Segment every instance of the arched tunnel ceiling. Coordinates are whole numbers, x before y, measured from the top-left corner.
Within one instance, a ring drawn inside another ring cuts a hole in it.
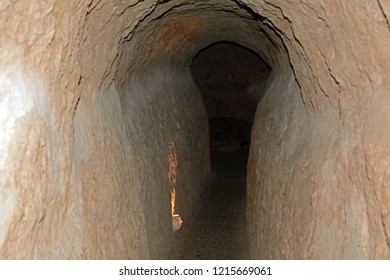
[[[186,2],[176,5],[167,3],[160,6],[142,21],[131,36],[131,40],[126,40],[121,43],[120,69],[117,73],[131,74],[135,64],[139,70],[143,67],[151,67],[172,65],[176,68],[187,69],[198,52],[209,45],[219,41],[228,41],[240,44],[254,51],[270,65],[275,67],[275,71],[289,71],[290,65],[284,50],[279,48],[275,43],[270,41],[270,37],[263,32],[260,27],[261,23],[245,10],[232,1],[212,1],[206,2],[200,1],[195,4]],[[117,80],[126,80],[126,77],[122,77]],[[274,40],[278,42],[276,35]]]
[[[136,65],[140,67],[148,61],[154,63],[166,59],[185,68],[195,53],[210,43],[220,40],[227,40],[242,44],[258,53],[276,70],[289,72],[291,67],[302,92],[302,98],[306,105],[317,108],[324,106],[339,106],[337,95],[342,85],[349,86],[354,83],[346,76],[358,73],[346,72],[325,58],[335,56],[346,63],[356,57],[373,40],[362,36],[360,46],[349,47],[349,42],[343,39],[344,35],[331,35],[335,22],[340,22],[340,29],[353,28],[354,24],[366,32],[373,32],[368,25],[364,25],[345,7],[338,7],[337,3],[330,3],[327,10],[318,3],[311,4],[304,1],[299,5],[293,1],[284,1],[276,3],[265,1],[222,1],[218,0],[208,1],[151,1],[140,4],[136,1],[128,3],[106,2],[94,2],[88,9],[88,17],[96,16],[102,19],[100,23],[93,22],[86,30],[102,30],[102,40],[109,40],[99,46],[99,50],[93,51],[107,54],[107,63],[102,75],[105,80],[109,82],[115,79],[119,85],[126,81],[126,73]],[[348,56],[341,55],[337,50],[331,48],[334,44],[352,51]],[[362,65],[369,63],[368,56],[375,56],[375,48],[369,47],[367,59],[362,58]],[[79,59],[89,65],[91,54],[86,54]],[[365,86],[369,87],[369,81],[377,79],[369,71]],[[380,10],[376,9],[373,13],[380,23]],[[378,48],[384,48],[383,42],[375,38]],[[322,38],[330,38],[324,49]],[[364,14],[364,10],[358,7],[356,13]],[[349,21],[344,23],[345,14],[350,16]],[[329,21],[328,17],[334,17],[334,21]],[[134,17],[135,10],[138,16]],[[321,47],[324,51],[318,52]],[[173,62],[176,57],[179,61]]]
[[[222,118],[234,118],[244,120],[249,123],[253,122],[257,106],[265,91],[265,85],[270,74],[270,69],[266,63],[254,52],[237,44],[224,41],[215,43],[200,51],[192,61],[190,69],[194,80],[198,87],[206,108],[209,119]]]

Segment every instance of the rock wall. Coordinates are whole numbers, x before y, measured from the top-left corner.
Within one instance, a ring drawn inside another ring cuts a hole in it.
[[[389,184],[389,147],[385,142],[388,135],[388,114],[382,109],[389,106],[385,92],[390,88],[385,74],[389,71],[389,55],[390,37],[387,11],[385,1],[368,1],[364,2],[338,1],[308,2],[282,1],[251,1],[251,7],[266,18],[264,24],[277,33],[287,50],[294,76],[276,77],[258,107],[248,168],[248,215],[252,258],[311,259],[331,259],[390,258],[388,206]]]
[[[0,259],[34,258],[87,259],[144,258],[165,258],[172,244],[170,208],[170,189],[176,186],[177,210],[185,220],[203,187],[203,179],[209,168],[207,117],[200,95],[189,70],[191,62],[198,52],[212,43],[228,41],[247,47],[261,56],[273,70],[265,86],[267,91],[257,107],[248,167],[248,227],[252,258],[390,258],[389,184],[390,142],[388,99],[390,60],[389,6],[386,1],[298,1],[294,0],[180,1],[33,1],[22,1],[0,3],[0,216]]]
[[[1,106],[2,110],[1,167],[1,213],[3,217],[0,232],[0,258],[72,258],[105,259],[164,258],[168,253],[173,239],[170,198],[171,187],[176,187],[178,200],[176,208],[185,219],[203,186],[203,180],[209,166],[207,116],[197,89],[188,70],[167,64],[173,57],[165,57],[160,69],[157,64],[120,68],[119,57],[136,58],[133,46],[125,47],[127,38],[133,34],[135,26],[156,7],[153,1],[132,7],[135,3],[94,2],[21,1],[1,5],[2,18],[0,23],[3,36],[2,54]]]

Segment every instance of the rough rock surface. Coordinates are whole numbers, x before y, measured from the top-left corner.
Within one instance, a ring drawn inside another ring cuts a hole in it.
[[[385,73],[389,72],[389,55],[390,39],[389,26],[377,1],[357,2],[338,1],[314,2],[303,1],[299,6],[292,1],[264,1],[263,5],[252,0],[251,6],[259,12],[267,15],[267,25],[274,26],[287,49],[295,77],[281,75],[273,80],[264,98],[259,104],[253,131],[248,174],[248,208],[251,254],[252,258],[390,258],[389,227],[389,145],[385,143],[388,136],[388,115],[383,112],[390,104],[385,96],[390,87]]]
[[[389,3],[383,0],[351,1],[248,0],[226,1],[219,0],[201,1],[93,1],[20,0],[0,2],[0,217],[0,259],[31,258],[166,258],[173,241],[170,212],[170,189],[175,186],[177,193],[177,209],[184,219],[199,198],[209,166],[207,114],[189,69],[192,59],[200,50],[217,41],[230,41],[244,46],[259,54],[272,68],[263,97],[257,107],[248,164],[247,209],[251,258],[390,258],[390,127],[389,98],[390,46]]]

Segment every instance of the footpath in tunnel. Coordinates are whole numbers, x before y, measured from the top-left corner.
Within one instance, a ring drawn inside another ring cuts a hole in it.
[[[218,259],[249,259],[245,209],[246,203],[246,196],[245,192],[246,180],[246,166],[248,154],[247,150],[232,152],[211,152],[211,160],[212,170],[208,179],[207,187],[202,195],[202,199],[192,216],[185,218],[182,228],[175,235],[173,248],[169,259],[203,260]]]

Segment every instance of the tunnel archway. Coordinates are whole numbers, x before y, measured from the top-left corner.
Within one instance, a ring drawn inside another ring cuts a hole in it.
[[[185,5],[165,11],[163,20],[153,20],[161,11],[146,18],[138,28],[139,32],[134,32],[131,43],[125,42],[123,52],[140,53],[139,57],[122,55],[118,69],[123,68],[126,74],[123,78],[123,85],[120,89],[124,100],[133,107],[141,106],[149,118],[164,119],[164,128],[171,132],[162,134],[160,129],[147,121],[143,126],[153,128],[153,132],[144,130],[141,139],[148,139],[147,134],[158,135],[161,142],[169,146],[169,153],[177,159],[175,178],[176,185],[142,190],[143,205],[152,204],[151,197],[163,197],[169,187],[175,187],[176,191],[175,209],[182,217],[185,225],[193,210],[202,200],[201,195],[205,188],[210,169],[208,113],[202,98],[202,93],[190,70],[194,56],[217,42],[228,42],[227,48],[232,47],[240,49],[235,53],[242,56],[241,52],[258,60],[260,55],[270,65],[276,64],[275,70],[268,80],[254,85],[253,79],[245,85],[246,96],[256,95],[261,87],[264,91],[277,81],[285,86],[285,77],[290,77],[292,73],[285,53],[279,52],[259,28],[257,23],[247,11],[241,10],[232,13],[218,8],[209,10],[200,9],[195,12]],[[159,245],[166,248],[166,244],[152,238],[159,232],[156,223],[161,223],[161,213],[155,211],[146,221],[148,225],[147,232],[148,239],[154,244],[150,246],[157,254]],[[160,151],[145,147],[144,151],[137,149],[135,153],[143,154],[142,157],[153,158],[155,166],[166,164],[166,160]],[[238,118],[252,118],[256,110],[256,103],[246,98],[240,98],[252,107]],[[155,185],[154,178],[146,178],[142,185]],[[145,121],[132,117],[133,126],[139,126]],[[140,172],[150,166],[140,161]],[[153,170],[152,175],[157,173],[161,170]],[[154,148],[162,145],[154,143]],[[231,96],[238,95],[236,90]],[[246,28],[248,32],[240,32]],[[285,64],[286,69],[280,67]]]
[[[199,51],[192,61],[190,70],[199,89],[204,102],[209,119],[228,118],[240,119],[249,123],[253,123],[257,105],[264,93],[266,81],[270,74],[270,68],[258,54],[251,50],[236,43],[230,42],[216,42]]]
[[[198,52],[192,61],[190,68],[191,73],[198,87],[207,111],[209,121],[210,141],[210,146],[211,150],[215,150],[219,146],[224,146],[227,151],[230,142],[233,147],[249,148],[250,134],[258,102],[264,94],[266,82],[270,74],[271,69],[257,53],[241,45],[231,42],[215,42]]]

